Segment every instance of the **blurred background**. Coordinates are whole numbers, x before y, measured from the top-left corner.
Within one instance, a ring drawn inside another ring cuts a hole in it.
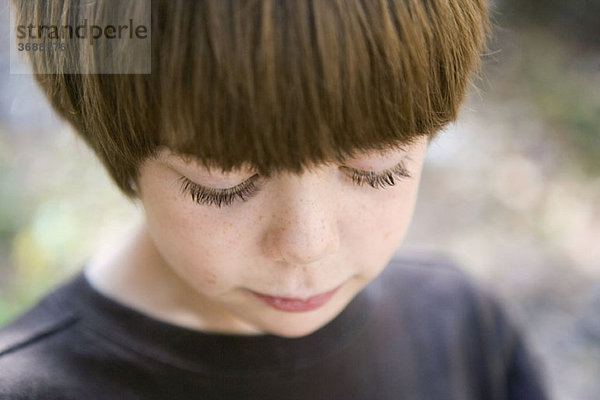
[[[555,400],[594,400],[600,397],[600,197],[600,0],[497,0],[491,3],[495,32],[484,58],[484,67],[457,120],[431,145],[425,167],[420,197],[411,230],[400,252],[436,251],[452,257],[477,280],[498,293],[521,324],[542,367]],[[0,32],[0,326],[30,305],[48,289],[80,269],[88,256],[140,217],[140,210],[117,192],[93,155],[51,111],[28,75],[10,75],[7,0],[0,0],[0,24],[6,28]]]

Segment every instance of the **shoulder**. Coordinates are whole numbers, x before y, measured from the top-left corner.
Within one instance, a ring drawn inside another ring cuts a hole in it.
[[[476,335],[482,340],[495,343],[497,349],[510,347],[518,329],[513,317],[507,312],[501,300],[490,287],[465,273],[454,261],[440,254],[420,253],[400,254],[391,260],[381,277],[382,290],[385,294],[385,298],[418,324],[427,324],[429,328],[435,327],[438,331],[450,334],[463,333],[474,340]]]
[[[414,253],[398,253],[388,264],[381,277],[384,287],[398,294],[404,293],[415,299],[423,297],[430,299],[441,299],[447,297],[459,298],[475,300],[479,297],[491,296],[491,292],[481,284],[477,282],[460,268],[457,263],[445,255],[437,253]]]
[[[56,379],[62,370],[60,367],[63,350],[73,346],[72,332],[79,318],[74,312],[61,308],[54,301],[55,293],[47,296],[34,306],[9,324],[0,329],[0,398],[38,398],[37,387],[52,387],[48,383]]]
[[[434,349],[439,353],[429,358],[436,360],[434,368],[439,367],[440,361],[439,354],[446,354],[447,363],[451,364],[450,370],[468,371],[468,376],[479,377],[493,393],[505,393],[507,398],[546,399],[536,359],[530,352],[527,341],[515,316],[508,312],[504,304],[491,288],[466,274],[452,261],[439,255],[413,254],[395,257],[382,274],[381,279],[387,314],[402,321],[405,334],[412,335],[415,348],[425,349],[422,354]]]
[[[77,319],[76,315],[68,311],[59,311],[55,309],[48,303],[47,298],[40,302],[13,321],[0,329],[0,360],[23,349],[45,340],[54,335],[58,334],[71,326]]]

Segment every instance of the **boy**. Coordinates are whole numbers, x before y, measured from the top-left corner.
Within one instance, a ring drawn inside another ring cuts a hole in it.
[[[477,65],[487,26],[485,3],[479,0],[299,0],[279,1],[201,0],[158,0],[151,3],[152,33],[151,74],[65,73],[81,67],[88,71],[102,62],[100,48],[83,44],[68,46],[60,56],[47,52],[30,52],[35,77],[55,109],[95,151],[122,192],[143,206],[145,221],[108,254],[92,256],[80,275],[56,290],[0,333],[0,397],[55,399],[541,399],[545,398],[520,336],[496,302],[475,287],[455,269],[439,259],[390,259],[404,237],[413,211],[424,154],[430,138],[455,117],[471,72]],[[58,0],[51,2],[14,2],[17,25],[58,25],[105,12],[136,17],[141,11],[130,3],[98,1],[91,8]],[[109,52],[113,66],[129,65],[129,52]]]

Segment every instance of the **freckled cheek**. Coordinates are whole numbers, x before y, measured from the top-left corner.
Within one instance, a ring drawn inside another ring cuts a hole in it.
[[[164,252],[168,253],[171,266],[192,286],[206,293],[217,293],[225,291],[231,286],[236,284],[242,262],[242,257],[238,256],[234,247],[224,238],[220,235],[213,234],[206,228],[190,227],[187,231],[178,230],[172,236],[173,240],[169,240],[165,247],[167,247]]]
[[[354,261],[359,275],[367,281],[373,279],[385,267],[386,263],[398,248],[402,241],[406,232],[411,213],[406,207],[404,196],[400,195],[393,196],[379,196],[367,205],[368,212],[364,212],[364,217],[353,219],[349,218],[345,228],[347,241],[345,247]]]
[[[228,218],[223,217],[219,211],[200,206],[193,205],[191,209],[180,204],[172,204],[168,207],[160,207],[163,211],[170,210],[156,215],[158,223],[155,228],[164,239],[162,252],[175,270],[196,288],[206,293],[218,294],[227,291],[233,286],[238,286],[246,270],[246,264],[250,261],[252,248],[251,238],[257,223],[250,223],[251,218],[242,217],[236,218],[235,222]]]
[[[388,226],[383,231],[383,240],[389,240],[396,241],[402,238],[408,228],[412,218],[414,202],[412,198],[410,196],[398,199],[395,203],[390,205],[390,209],[389,213],[391,217],[386,221]]]
[[[197,262],[182,262],[176,269],[180,276],[184,278],[189,285],[205,293],[217,293],[226,290],[230,285],[230,279],[226,273],[227,269],[225,265],[219,265],[207,262],[195,263]]]
[[[363,217],[359,219],[349,219],[350,223],[346,229],[357,230],[358,226],[353,224],[360,224],[359,234],[356,239],[362,241],[364,247],[368,243],[374,248],[382,250],[398,245],[403,238],[409,225],[412,216],[413,206],[412,196],[409,190],[396,190],[391,197],[389,192],[386,196],[375,196],[372,202],[363,205],[362,210]]]

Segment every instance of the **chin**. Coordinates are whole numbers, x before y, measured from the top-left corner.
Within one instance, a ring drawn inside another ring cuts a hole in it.
[[[329,323],[337,314],[327,318],[323,318],[323,316],[318,317],[312,316],[312,319],[307,315],[303,316],[307,319],[300,318],[298,319],[294,318],[290,320],[289,317],[283,316],[272,324],[265,326],[263,331],[266,333],[287,338],[298,338],[309,335],[317,331]]]
[[[291,339],[298,338],[309,335],[318,330],[322,326],[313,326],[309,327],[303,326],[299,327],[289,326],[281,327],[281,329],[274,329],[268,333],[278,336]]]

